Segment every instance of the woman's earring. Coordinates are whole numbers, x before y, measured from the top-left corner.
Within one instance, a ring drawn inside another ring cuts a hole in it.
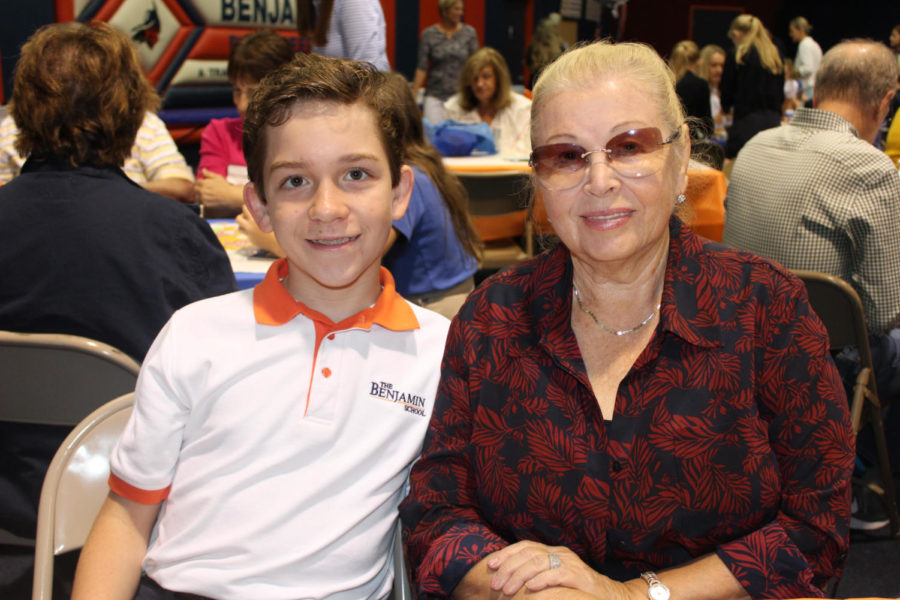
[[[680,205],[683,204],[686,200],[686,195],[682,193],[676,197],[676,205]]]

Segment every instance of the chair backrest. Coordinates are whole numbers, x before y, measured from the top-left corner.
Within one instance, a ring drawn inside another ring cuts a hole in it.
[[[810,304],[825,326],[828,332],[831,349],[837,351],[848,346],[855,346],[859,352],[862,365],[872,367],[872,362],[864,311],[862,303],[857,293],[850,284],[840,278],[826,273],[802,270],[791,271],[802,280],[807,288]]]
[[[457,172],[456,174],[466,188],[469,196],[469,209],[472,215],[495,215],[508,213],[526,209],[528,200],[530,175],[526,172],[516,171],[499,171],[495,172]]]
[[[533,240],[531,224],[531,211],[528,205],[529,177],[527,173],[516,171],[490,172],[456,173],[468,191],[469,199],[469,211],[475,228],[481,238],[486,244],[482,259],[482,268],[497,268],[533,257]],[[512,240],[522,239],[521,245]]]
[[[110,451],[122,432],[132,412],[133,393],[127,393],[100,406],[78,424],[65,440],[53,458],[44,480],[39,504],[35,550],[33,599],[51,598],[54,556],[82,547],[100,508],[108,494],[109,460]]]
[[[59,334],[32,334],[0,331],[0,420],[15,422],[74,426],[102,403],[134,389],[140,365],[129,356],[107,344],[79,336]]]
[[[858,433],[863,425],[870,423],[873,431],[881,480],[881,488],[873,489],[881,498],[890,520],[890,533],[892,537],[900,535],[900,517],[895,496],[893,475],[882,418],[882,410],[885,405],[879,397],[862,302],[857,293],[846,281],[829,274],[811,271],[793,270],[794,274],[804,281],[812,308],[824,323],[829,335],[830,346],[833,351],[853,345],[859,353],[860,365],[850,404],[850,416],[854,432]]]

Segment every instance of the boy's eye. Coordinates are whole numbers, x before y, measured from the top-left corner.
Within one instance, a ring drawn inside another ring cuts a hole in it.
[[[297,188],[302,186],[305,181],[303,177],[296,175],[287,178],[284,183],[284,187],[291,189]]]
[[[359,168],[355,168],[349,170],[347,174],[347,178],[352,181],[361,181],[367,179],[370,175],[364,170]]]

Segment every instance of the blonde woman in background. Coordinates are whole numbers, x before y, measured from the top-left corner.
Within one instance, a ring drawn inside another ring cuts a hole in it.
[[[530,123],[531,101],[511,89],[511,77],[506,61],[500,53],[493,48],[485,47],[471,55],[464,65],[459,82],[459,91],[444,104],[446,118],[465,123],[485,122],[491,127],[498,152],[505,154],[527,155],[531,149],[529,133]]]
[[[566,44],[558,30],[561,19],[560,13],[551,13],[551,15],[541,21],[535,30],[532,42],[528,47],[525,58],[530,77],[529,88],[533,88],[541,70],[562,54],[566,49]]]
[[[676,79],[676,93],[681,100],[687,116],[702,120],[705,128],[699,137],[704,138],[710,137],[713,132],[713,121],[710,103],[710,89],[708,83],[698,75],[700,59],[700,51],[696,43],[690,40],[682,40],[673,47],[669,60],[669,64]]]
[[[711,113],[714,123],[714,132],[712,137],[723,142],[727,139],[726,127],[730,126],[731,118],[722,109],[720,88],[726,55],[725,50],[716,44],[708,44],[700,50],[700,60],[699,75],[707,81],[710,91],[710,103]]]
[[[745,13],[732,20],[729,35],[736,46],[727,52],[721,87],[722,108],[727,112],[733,109],[733,123],[729,131],[725,149],[726,158],[733,159],[748,140],[760,131],[777,126],[781,123],[782,107],[784,99],[784,68],[782,59],[777,49],[770,39],[766,29],[758,18]]]

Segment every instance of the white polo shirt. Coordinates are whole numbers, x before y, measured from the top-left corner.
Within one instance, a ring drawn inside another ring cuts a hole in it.
[[[405,495],[410,464],[419,455],[436,391],[448,322],[444,317],[406,302],[395,292],[392,276],[382,268],[383,291],[375,305],[337,324],[292,299],[280,282],[288,268],[283,259],[275,263],[257,288],[194,303],[176,312],[151,347],[138,378],[133,415],[112,454],[110,486],[119,495],[145,504],[164,501],[143,564],[145,572],[164,588],[223,599],[384,598],[390,594],[392,582],[391,546],[399,502]]]

